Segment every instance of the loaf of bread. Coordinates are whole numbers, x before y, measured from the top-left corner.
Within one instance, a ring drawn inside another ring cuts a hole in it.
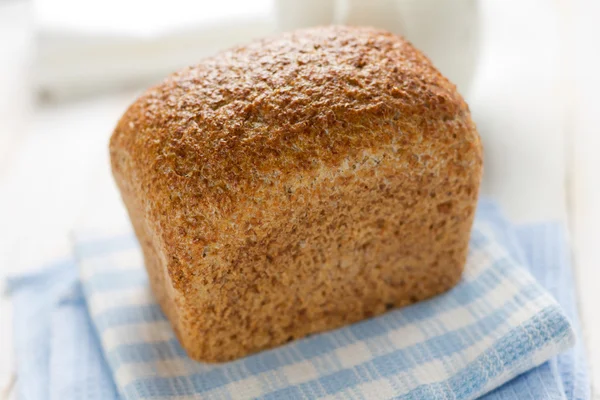
[[[226,51],[174,74],[142,95],[123,115],[110,141],[112,169],[142,248],[153,292],[187,353],[194,359],[211,362],[230,360],[311,334],[340,327],[445,292],[459,281],[465,263],[482,171],[482,147],[468,107],[453,85],[434,68],[427,58],[401,37],[370,28],[326,27],[298,31]]]

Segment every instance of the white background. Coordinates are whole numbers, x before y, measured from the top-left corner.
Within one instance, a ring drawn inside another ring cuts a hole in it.
[[[600,301],[600,259],[597,242],[600,238],[600,93],[600,2],[593,0],[482,0],[483,20],[481,64],[469,102],[485,144],[486,168],[483,192],[497,198],[516,222],[550,219],[563,219],[571,229],[580,306],[595,386],[600,389],[600,323],[596,317],[596,306]],[[0,1],[0,266],[4,275],[39,268],[49,261],[69,255],[68,233],[84,210],[87,198],[107,176],[107,140],[117,119],[136,94],[132,91],[64,103],[28,106],[29,80],[26,75],[28,58],[33,49],[26,46],[29,23],[21,3]],[[2,297],[0,314],[0,395],[8,397],[14,376],[11,336],[9,300]]]

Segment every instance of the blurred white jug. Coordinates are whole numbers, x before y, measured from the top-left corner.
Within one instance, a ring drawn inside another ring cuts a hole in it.
[[[429,57],[440,71],[456,84],[461,93],[467,94],[474,74],[477,61],[479,37],[479,16],[477,0],[277,0],[277,23],[279,31],[284,31],[317,25],[338,24],[372,26],[384,29],[404,36]]]
[[[462,93],[466,94],[473,75],[477,55],[478,23],[478,0],[226,0],[212,1],[209,8],[206,1],[170,0],[170,7],[165,9],[162,2],[144,2],[145,18],[138,18],[140,0],[130,1],[111,0],[102,2],[102,6],[89,8],[79,0],[54,0],[50,2],[40,1],[35,3],[36,27],[36,55],[34,65],[35,84],[37,91],[52,99],[146,85],[159,80],[171,71],[196,63],[201,59],[225,48],[246,43],[255,38],[271,35],[275,30],[284,31],[317,25],[342,24],[375,26],[404,35],[429,56],[437,67],[457,85]],[[76,9],[73,14],[62,11]],[[104,11],[100,16],[96,9]],[[187,13],[179,12],[184,7]]]

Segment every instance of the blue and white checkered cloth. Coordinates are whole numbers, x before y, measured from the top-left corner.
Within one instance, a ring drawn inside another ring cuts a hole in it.
[[[486,394],[486,399],[589,399],[589,388],[580,346],[558,358],[552,357],[573,345],[574,333],[563,311],[551,297],[520,264],[524,262],[534,264],[543,285],[559,287],[559,278],[567,285],[562,301],[572,319],[577,320],[571,281],[565,281],[565,271],[570,269],[565,256],[563,238],[556,235],[561,227],[546,225],[520,229],[518,237],[492,206],[482,205],[472,237],[468,263],[463,280],[456,288],[436,298],[331,332],[320,334],[236,361],[222,364],[203,364],[189,360],[177,342],[171,329],[149,291],[139,249],[131,234],[120,237],[94,238],[87,234],[76,244],[83,291],[89,310],[88,316],[75,273],[67,264],[46,275],[53,278],[61,272],[61,297],[53,284],[43,285],[34,278],[22,278],[13,282],[16,316],[20,308],[31,308],[32,298],[47,298],[37,303],[39,325],[49,327],[33,338],[18,338],[19,381],[48,382],[40,390],[19,384],[20,393],[24,399],[118,398],[112,378],[123,399],[153,398],[240,398],[459,399],[470,399]],[[32,349],[32,339],[46,366],[32,372],[26,349]],[[51,317],[43,321],[44,310],[52,306]],[[53,303],[51,295],[61,300]]]

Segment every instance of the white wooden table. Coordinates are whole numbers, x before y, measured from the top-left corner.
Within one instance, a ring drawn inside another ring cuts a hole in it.
[[[571,228],[579,291],[580,307],[595,387],[600,389],[600,323],[596,317],[596,305],[600,300],[600,291],[595,286],[600,280],[600,253],[596,242],[600,237],[600,131],[600,74],[600,46],[593,39],[600,40],[600,2],[592,0],[538,0],[508,1],[482,0],[484,13],[482,62],[474,89],[468,99],[486,146],[486,172],[483,193],[497,198],[515,221],[522,222],[552,218],[564,220]],[[3,56],[17,50],[0,41],[0,275],[18,273],[41,267],[48,262],[69,255],[68,233],[84,209],[98,173],[107,174],[107,141],[115,122],[136,93],[123,93],[62,104],[43,105],[30,112],[23,96],[27,81],[1,78],[22,69],[18,65],[6,63]],[[8,398],[14,369],[12,353],[9,300],[2,297],[0,304],[0,395]],[[11,18],[0,7],[0,32]]]

